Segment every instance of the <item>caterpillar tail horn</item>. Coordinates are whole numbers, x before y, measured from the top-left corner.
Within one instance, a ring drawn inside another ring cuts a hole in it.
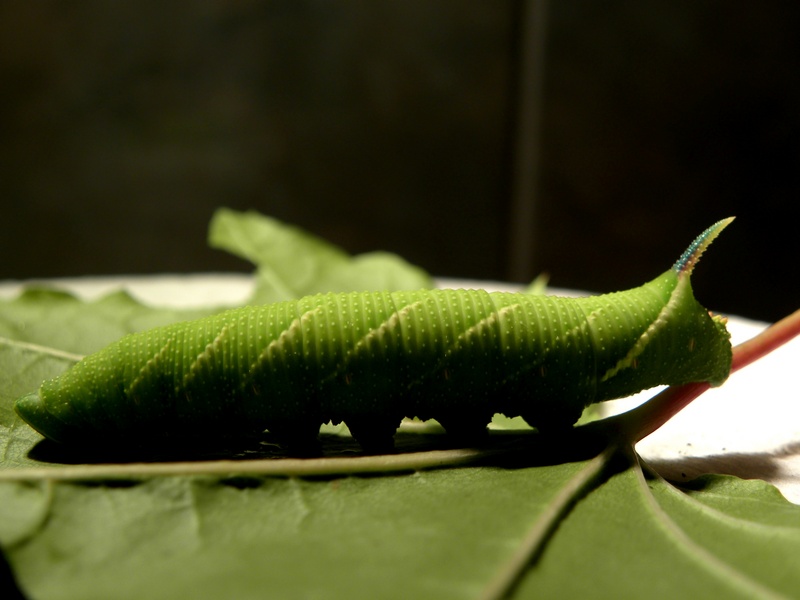
[[[672,267],[677,274],[683,276],[690,276],[695,266],[704,252],[710,245],[727,226],[732,223],[735,217],[731,217],[721,220],[713,224],[700,234],[690,245]]]

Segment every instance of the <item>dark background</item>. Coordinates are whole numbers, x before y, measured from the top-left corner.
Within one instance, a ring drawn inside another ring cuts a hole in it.
[[[121,4],[104,0],[7,0],[0,5],[0,279],[124,273],[248,270],[248,264],[206,247],[206,226],[215,207],[252,208],[306,228],[354,252],[383,249],[397,252],[437,275],[523,281],[547,269],[555,286],[607,291],[637,285],[668,268],[696,234],[720,217],[739,216],[698,267],[694,290],[713,309],[773,320],[800,306],[798,215],[800,151],[800,2],[787,1],[524,0],[487,2],[479,0],[145,0]]]

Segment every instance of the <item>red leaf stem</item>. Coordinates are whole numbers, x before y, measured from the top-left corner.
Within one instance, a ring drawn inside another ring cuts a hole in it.
[[[609,430],[635,443],[655,431],[696,398],[710,388],[709,383],[691,383],[680,386],[670,387],[638,407],[627,412],[605,420]],[[769,327],[755,337],[733,348],[732,373],[763,357],[800,334],[800,309]]]

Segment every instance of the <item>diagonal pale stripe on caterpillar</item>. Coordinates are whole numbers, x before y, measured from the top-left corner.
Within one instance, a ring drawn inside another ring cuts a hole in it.
[[[686,277],[679,280],[669,299],[652,322],[635,341],[628,353],[622,358],[611,368],[606,371],[600,378],[601,381],[606,381],[618,374],[622,370],[628,368],[635,368],[637,358],[645,349],[652,339],[654,339],[660,329],[668,327],[670,320],[670,316],[680,301],[681,293],[689,281]]]
[[[156,378],[158,373],[163,372],[165,363],[172,360],[168,353],[175,348],[175,337],[169,337],[160,350],[142,366],[138,373],[125,388],[124,394],[133,400],[133,402],[138,403],[144,398],[154,395],[151,384]],[[189,376],[188,372],[184,380]]]
[[[225,339],[230,336],[231,326],[225,325],[211,342],[207,344],[203,350],[188,367],[182,379],[180,387],[184,389],[191,386],[194,382],[207,376],[220,362],[224,363],[226,360],[226,349],[224,346]]]
[[[352,345],[352,350],[347,350],[342,363],[336,370],[323,380],[323,383],[327,383],[346,373],[349,366],[358,362],[361,358],[372,356],[384,349],[396,346],[402,337],[401,325],[414,311],[422,306],[422,302],[418,301],[399,309],[393,308],[389,317],[376,327],[370,329]],[[391,296],[387,297],[392,307],[395,306]]]
[[[507,313],[523,309],[520,304],[513,304],[495,311],[457,335],[450,346],[445,351],[438,362],[428,375],[432,373],[446,370],[448,364],[457,355],[458,351],[476,345],[481,348],[481,351],[486,352],[486,346],[483,342],[497,330]],[[412,383],[417,385],[423,381],[422,376]]]
[[[308,323],[313,317],[321,312],[322,308],[318,307],[304,313],[296,318],[279,334],[277,338],[269,342],[254,361],[246,369],[246,375],[242,380],[240,387],[244,390],[254,385],[265,366],[271,367],[276,370],[286,366],[296,356],[303,352],[304,343],[303,332]]]
[[[448,431],[476,435],[495,412],[522,417],[535,427],[557,429],[570,426],[588,404],[631,394],[656,385],[703,381],[720,384],[730,371],[731,347],[722,319],[713,318],[694,298],[689,278],[697,257],[731,220],[723,220],[706,230],[668,271],[637,289],[586,298],[563,298],[471,290],[434,290],[324,294],[276,304],[235,309],[196,321],[176,324],[127,336],[104,350],[85,358],[57,379],[45,381],[39,390],[18,400],[15,407],[21,417],[46,436],[60,442],[134,447],[145,444],[201,447],[270,430],[290,443],[308,443],[323,422],[344,420],[364,446],[386,448],[399,421],[404,416],[439,419]]]

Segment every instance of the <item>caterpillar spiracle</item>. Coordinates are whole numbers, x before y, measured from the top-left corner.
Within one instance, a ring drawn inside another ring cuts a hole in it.
[[[542,431],[570,427],[589,404],[625,396],[658,385],[705,381],[719,386],[729,374],[733,352],[723,318],[712,316],[695,300],[689,277],[700,255],[732,218],[720,221],[703,232],[667,272],[636,289],[581,299],[471,290],[435,290],[323,294],[268,305],[233,309],[202,319],[169,325],[129,335],[78,362],[71,369],[15,402],[17,414],[45,437],[64,444],[101,444],[138,446],[156,443],[201,447],[220,440],[234,440],[268,431],[294,444],[315,440],[321,423],[344,421],[363,448],[388,448],[402,417],[436,418],[449,433],[468,435],[482,431],[495,413],[521,417]]]

